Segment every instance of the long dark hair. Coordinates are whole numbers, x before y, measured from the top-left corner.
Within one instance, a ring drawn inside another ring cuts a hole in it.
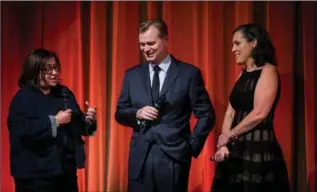
[[[41,49],[36,49],[32,51],[29,54],[26,59],[24,63],[22,68],[22,72],[18,81],[19,88],[20,87],[27,87],[34,88],[38,90],[40,89],[40,80],[39,76],[41,71],[42,71],[41,76],[43,80],[44,78],[44,70],[47,60],[51,58],[55,58],[56,64],[57,64],[59,68],[61,68],[59,59],[55,52],[40,48]]]
[[[267,62],[273,65],[277,65],[275,50],[275,49],[269,36],[268,32],[262,27],[255,24],[244,24],[239,26],[234,30],[232,34],[236,32],[241,32],[243,36],[248,42],[252,42],[253,40],[257,40],[257,42],[256,46],[252,51],[252,58],[254,59],[256,66],[260,67],[264,65]]]

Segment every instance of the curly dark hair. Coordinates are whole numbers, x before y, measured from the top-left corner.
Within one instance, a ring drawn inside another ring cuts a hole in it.
[[[243,36],[248,42],[252,42],[253,40],[257,40],[257,43],[255,48],[253,49],[252,54],[252,58],[254,59],[256,66],[260,67],[264,65],[266,64],[264,63],[269,63],[276,66],[277,64],[276,58],[275,49],[270,38],[268,33],[265,28],[255,24],[250,23],[248,24],[244,24],[239,26],[234,30],[232,34],[236,33],[237,32],[241,32]]]

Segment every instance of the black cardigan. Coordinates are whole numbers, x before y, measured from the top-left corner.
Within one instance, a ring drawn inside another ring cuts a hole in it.
[[[44,95],[41,91],[26,87],[19,90],[14,97],[10,105],[7,125],[9,130],[10,152],[10,161],[11,175],[16,178],[39,178],[63,175],[63,170],[62,166],[65,156],[76,159],[76,166],[83,169],[85,160],[84,143],[81,137],[83,135],[88,136],[93,134],[96,130],[96,123],[92,124],[87,124],[85,120],[85,116],[81,110],[77,102],[73,93],[65,86],[58,86],[57,88],[53,88],[50,95]],[[52,128],[54,124],[49,116],[52,117],[65,108],[65,102],[67,107],[72,110],[72,116],[71,123],[63,126],[57,127],[57,135],[53,136]],[[66,90],[66,96],[61,94],[61,90]]]

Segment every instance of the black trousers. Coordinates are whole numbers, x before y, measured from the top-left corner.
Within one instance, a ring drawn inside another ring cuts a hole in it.
[[[14,178],[15,186],[15,192],[78,192],[77,171],[76,164],[70,163],[64,165],[64,175],[60,176],[46,178],[26,179],[22,179]]]
[[[128,178],[128,192],[187,192],[188,186],[188,180],[190,168],[190,163],[185,164],[179,163],[172,159],[164,153],[161,149],[159,145],[153,144],[149,150],[141,175],[141,180],[135,180]]]

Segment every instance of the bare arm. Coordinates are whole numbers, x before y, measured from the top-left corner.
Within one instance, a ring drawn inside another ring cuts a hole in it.
[[[230,130],[234,116],[235,112],[230,103],[229,101],[227,109],[225,113],[222,127],[222,131],[221,135],[229,135]],[[211,159],[213,161],[219,162],[223,161],[225,157],[229,155],[229,149],[225,146],[221,146],[223,147],[218,148],[215,154]]]
[[[222,134],[228,134],[230,130],[234,116],[235,112],[230,103],[230,101],[227,108],[227,109],[225,113],[225,114],[222,127]]]
[[[235,114],[235,110],[232,107],[230,101],[229,101],[227,109],[225,113],[224,119],[222,127],[222,134],[229,134],[230,129],[231,129],[232,122]],[[239,79],[242,73],[241,71],[236,81]]]
[[[261,121],[265,119],[270,111],[274,102],[277,93],[278,83],[278,76],[277,71],[275,66],[267,64],[264,67],[261,75],[259,79],[255,90],[254,101],[254,107],[252,111],[234,128],[229,132],[229,137],[236,137],[244,133],[249,131],[258,125]]]

